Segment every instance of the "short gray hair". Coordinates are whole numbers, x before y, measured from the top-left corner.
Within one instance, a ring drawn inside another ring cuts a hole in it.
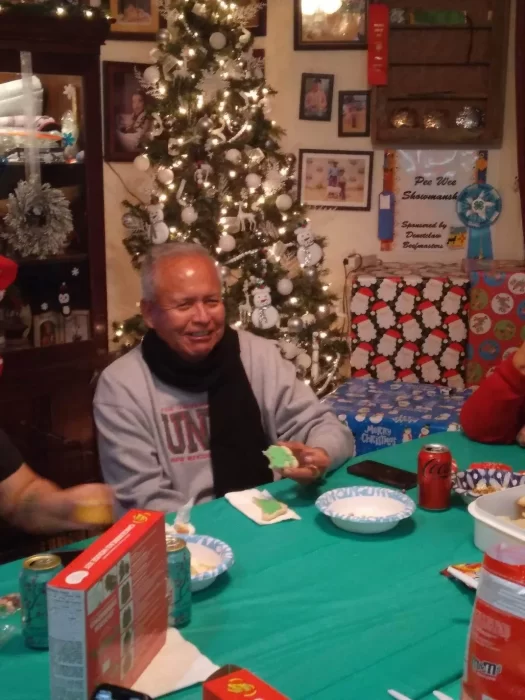
[[[155,269],[158,262],[163,259],[171,259],[194,256],[201,257],[210,261],[216,266],[216,261],[200,243],[183,243],[171,242],[158,245],[152,245],[142,262],[140,271],[141,275],[142,298],[147,301],[154,301],[155,297]],[[217,273],[220,279],[219,271],[217,267]]]

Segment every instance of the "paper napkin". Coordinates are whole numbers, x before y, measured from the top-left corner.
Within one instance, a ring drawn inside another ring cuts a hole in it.
[[[146,694],[153,698],[158,698],[182,689],[205,681],[219,668],[200,652],[197,647],[185,640],[176,628],[168,628],[166,643],[134,685],[132,690]]]
[[[269,492],[265,490],[249,489],[244,491],[227,493],[225,497],[231,505],[258,524],[263,525],[272,525],[287,520],[301,520],[300,516],[289,508],[285,513],[272,520],[263,520],[262,515],[261,508],[254,502],[253,498],[264,498],[271,499],[273,498]]]

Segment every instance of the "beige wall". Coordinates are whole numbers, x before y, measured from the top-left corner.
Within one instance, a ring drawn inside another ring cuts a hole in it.
[[[367,55],[365,51],[338,52],[294,52],[293,47],[293,5],[292,1],[268,0],[268,37],[257,39],[256,45],[266,48],[267,80],[279,93],[274,101],[272,117],[288,132],[282,143],[284,149],[294,152],[301,148],[372,150],[370,138],[339,139],[337,135],[336,103],[338,90],[358,90],[367,88],[366,69]],[[513,187],[517,173],[514,65],[514,42],[512,37],[509,47],[509,61],[504,142],[502,149],[490,151],[488,181],[499,189],[504,201],[503,215],[493,229],[495,256],[499,258],[517,258],[523,255],[523,238],[521,225],[519,196]],[[340,293],[344,282],[342,257],[354,250],[362,254],[379,253],[377,234],[377,198],[382,186],[382,150],[375,153],[372,212],[311,211],[310,216],[317,233],[328,238],[326,259],[335,291]],[[108,304],[110,323],[135,313],[139,292],[137,273],[131,268],[129,257],[121,243],[123,231],[120,219],[123,212],[120,202],[128,195],[118,178],[106,164],[104,170],[107,256],[108,264]],[[334,109],[331,123],[316,123],[298,120],[301,75],[304,72],[335,73]],[[152,44],[141,42],[113,42],[103,48],[103,60],[148,62]],[[129,189],[144,196],[145,180],[130,164],[112,164]],[[408,254],[413,261],[423,258]],[[394,259],[402,259],[398,253]]]

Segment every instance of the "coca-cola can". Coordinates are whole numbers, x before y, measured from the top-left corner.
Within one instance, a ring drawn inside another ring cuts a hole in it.
[[[423,447],[419,453],[418,464],[419,506],[427,510],[438,511],[447,510],[450,506],[452,482],[452,457],[449,448],[440,444],[430,444]]]

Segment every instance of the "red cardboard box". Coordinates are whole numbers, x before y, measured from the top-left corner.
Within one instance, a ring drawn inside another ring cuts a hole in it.
[[[158,512],[131,510],[48,583],[47,594],[49,629],[51,700],[88,700],[96,686],[103,682],[131,688],[166,642],[168,614],[167,595],[167,564],[164,515]]]
[[[220,670],[209,680],[204,683],[203,688],[203,700],[233,700],[237,698],[250,698],[250,700],[289,700],[288,698],[277,691],[246,669],[241,669],[216,677],[220,672]]]
[[[467,380],[468,386],[476,386],[525,341],[525,270],[522,266],[494,271],[475,271],[470,274],[471,284],[469,318],[469,334]]]

